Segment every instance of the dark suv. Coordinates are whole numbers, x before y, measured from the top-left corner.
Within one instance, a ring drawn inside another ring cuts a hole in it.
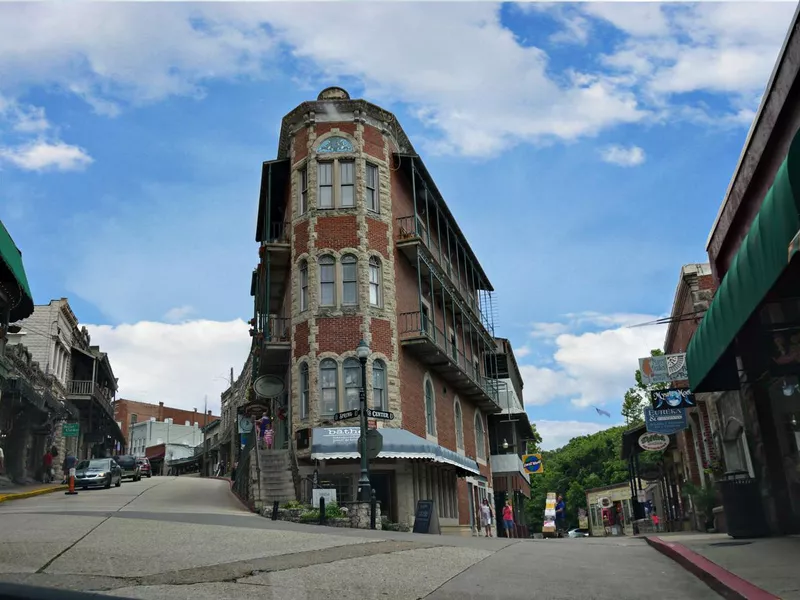
[[[114,457],[113,457],[122,469],[122,478],[130,478],[134,481],[141,481],[141,473],[139,465],[136,458],[132,455],[119,455]]]

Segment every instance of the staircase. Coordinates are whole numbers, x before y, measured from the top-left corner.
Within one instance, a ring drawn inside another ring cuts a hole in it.
[[[290,500],[296,500],[295,487],[292,472],[289,450],[270,450],[257,447],[258,459],[257,463],[260,470],[260,479],[253,487],[254,498],[256,507],[264,508],[272,506],[276,500],[281,504]]]

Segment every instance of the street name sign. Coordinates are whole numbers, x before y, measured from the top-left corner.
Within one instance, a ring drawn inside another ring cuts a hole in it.
[[[360,409],[355,409],[351,410],[337,413],[334,414],[334,421],[339,421],[349,419],[356,417],[360,415]]]
[[[370,418],[388,420],[392,420],[396,417],[393,412],[371,409],[367,409],[367,417]]]

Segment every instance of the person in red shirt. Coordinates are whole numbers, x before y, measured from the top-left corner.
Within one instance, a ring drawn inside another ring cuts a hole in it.
[[[507,500],[502,512],[503,516],[504,526],[507,538],[512,538],[512,531],[514,526],[513,511],[510,500]]]
[[[51,483],[54,477],[52,467],[53,465],[53,455],[52,451],[48,451],[43,458],[43,483]]]

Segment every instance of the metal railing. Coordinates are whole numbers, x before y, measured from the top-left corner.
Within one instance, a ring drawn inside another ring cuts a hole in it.
[[[235,479],[232,486],[234,492],[244,504],[253,510],[254,507],[252,499],[252,479],[250,471],[251,461],[251,457],[257,435],[251,434],[247,436],[245,446],[241,450],[235,473]]]
[[[291,342],[291,319],[287,317],[281,317],[269,316],[267,323],[267,327],[265,333],[266,340],[270,342]]]
[[[93,396],[104,408],[109,414],[113,415],[113,408],[111,404],[111,396],[100,385],[92,381],[74,380],[68,381],[68,392],[70,395]]]
[[[423,314],[418,312],[400,313],[398,326],[401,339],[406,339],[422,336],[426,337],[446,354],[452,362],[476,384],[481,388],[497,403],[499,399],[499,391],[502,383],[495,379],[483,376],[480,371],[481,359],[476,356],[477,365],[472,361],[458,348],[458,344],[453,344],[442,330],[434,326],[430,319]]]
[[[439,245],[434,237],[430,235],[420,217],[416,217],[416,227],[414,226],[415,216],[397,217],[399,228],[399,241],[418,238],[428,250],[442,270],[448,277],[452,285],[459,293],[467,304],[480,316],[481,308],[477,293],[464,281],[460,277],[459,267],[453,266],[448,257],[447,250]]]
[[[265,243],[288,243],[290,240],[291,227],[289,222],[272,222],[270,226],[269,236]]]

